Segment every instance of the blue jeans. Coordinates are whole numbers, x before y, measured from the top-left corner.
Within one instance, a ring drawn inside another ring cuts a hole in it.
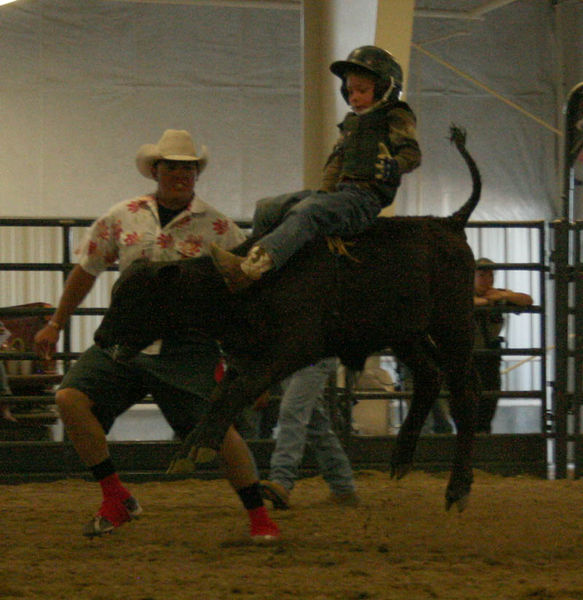
[[[289,491],[293,488],[304,453],[306,442],[312,445],[322,475],[334,494],[344,494],[354,492],[353,472],[348,458],[337,436],[332,428],[328,409],[324,401],[324,391],[331,373],[336,369],[337,362],[335,358],[327,358],[312,366],[307,367],[297,372],[285,380],[282,384],[284,392],[280,406],[276,444],[271,459],[269,479],[279,483]]]
[[[336,192],[302,192],[265,199],[259,203],[254,218],[254,232],[263,231],[269,218],[280,216],[283,211],[286,217],[273,231],[260,239],[259,243],[272,258],[276,269],[282,267],[290,257],[308,242],[320,235],[354,236],[361,233],[371,225],[387,202],[381,195],[361,186],[351,183],[340,183]],[[283,204],[296,195],[300,200],[289,208]]]
[[[253,236],[259,236],[264,235],[267,230],[273,227],[273,225],[281,221],[290,208],[313,193],[312,190],[303,190],[298,192],[288,193],[272,197],[263,198],[257,201],[253,218],[253,228],[252,232]]]

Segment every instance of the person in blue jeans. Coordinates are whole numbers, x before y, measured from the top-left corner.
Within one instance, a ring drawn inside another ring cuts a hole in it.
[[[307,443],[311,443],[321,473],[331,490],[330,501],[349,506],[357,506],[359,501],[356,491],[351,464],[332,426],[328,407],[325,402],[324,393],[330,376],[335,372],[337,365],[337,358],[326,358],[293,374],[282,383],[283,393],[279,411],[275,449],[271,456],[269,478],[261,482],[263,498],[272,502],[275,509],[288,509],[290,505],[290,494],[296,481]]]

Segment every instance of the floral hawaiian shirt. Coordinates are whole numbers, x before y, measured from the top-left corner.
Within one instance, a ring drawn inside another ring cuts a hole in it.
[[[226,249],[230,249],[246,240],[243,233],[233,221],[196,196],[187,207],[162,228],[160,222],[156,202],[153,195],[147,195],[118,203],[92,224],[78,250],[80,266],[91,275],[97,276],[118,261],[121,272],[137,259],[146,258],[155,261],[169,261],[184,258],[192,258],[208,255],[209,244],[213,242]],[[163,380],[174,381],[178,362],[171,357],[173,344],[168,341],[168,355],[165,360],[159,360],[147,367]],[[162,347],[160,339],[144,350],[142,354],[159,355]],[[182,370],[193,370],[191,361],[182,360],[185,366]]]
[[[147,195],[124,201],[113,206],[108,212],[93,223],[78,250],[80,266],[90,274],[96,276],[118,261],[121,272],[137,259],[146,258],[155,261],[168,261],[183,258],[192,258],[207,255],[209,244],[213,242],[226,249],[230,249],[244,241],[246,237],[233,221],[196,196],[185,210],[180,213],[162,228],[160,224],[156,202],[153,195]]]

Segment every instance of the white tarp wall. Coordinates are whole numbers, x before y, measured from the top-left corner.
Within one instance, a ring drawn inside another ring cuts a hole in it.
[[[519,0],[512,2],[488,2],[484,0],[417,0],[409,76],[408,99],[419,117],[419,135],[424,157],[422,168],[409,177],[398,200],[397,213],[446,215],[457,209],[470,193],[470,180],[465,165],[446,140],[449,123],[454,122],[468,129],[468,147],[478,163],[483,179],[482,199],[471,219],[498,221],[553,219],[560,214],[562,134],[563,122],[562,107],[569,90],[583,78],[581,58],[583,22],[583,3],[576,1]],[[524,229],[502,230],[488,229],[479,234],[474,230],[468,230],[469,239],[476,255],[486,256],[497,262],[535,262],[539,259],[535,239]],[[510,315],[504,335],[512,347],[538,346],[540,342],[538,317]],[[529,292],[540,304],[540,292],[536,275],[519,271],[502,271],[496,274],[495,286]],[[509,372],[504,381],[504,389],[527,389],[532,381],[540,381],[540,367],[535,359]],[[493,9],[476,20],[466,18],[471,10],[488,6]],[[437,11],[459,11],[458,18],[438,18]],[[504,366],[513,367],[526,357],[506,357]]]
[[[95,216],[120,199],[144,192],[150,184],[134,168],[135,151],[143,143],[156,141],[165,127],[190,128],[198,142],[208,144],[212,160],[198,186],[202,196],[235,218],[250,218],[257,198],[301,187],[301,10],[293,9],[242,8],[226,5],[124,2],[107,0],[22,0],[0,8],[0,214],[4,216]],[[397,214],[450,213],[467,196],[468,180],[464,166],[446,140],[449,121],[457,121],[469,129],[469,143],[484,177],[484,196],[474,219],[526,219],[554,217],[559,191],[558,166],[562,103],[569,88],[583,78],[581,58],[582,3],[577,1],[517,0],[490,12],[480,20],[415,17],[408,99],[419,116],[419,134],[424,154],[423,167],[408,179],[395,205]],[[416,0],[416,11],[466,9],[485,4],[484,0]],[[353,44],[371,43],[369,27]],[[523,113],[503,102],[503,98],[525,109]],[[369,9],[370,1],[356,0],[354,4]],[[477,86],[470,77],[497,93]]]
[[[250,219],[257,198],[302,188],[302,14],[298,6],[250,2],[245,8],[227,3],[129,2],[106,0],[22,0],[0,8],[0,216],[96,217],[116,201],[151,190],[153,184],[139,175],[134,165],[135,150],[143,143],[156,142],[165,128],[187,128],[210,149],[210,163],[197,187],[202,197],[236,219]],[[416,0],[407,98],[419,117],[419,138],[424,154],[423,167],[407,177],[394,205],[396,214],[450,214],[469,196],[470,183],[466,167],[446,139],[451,120],[468,128],[469,146],[479,165],[484,181],[483,198],[472,219],[487,220],[552,219],[560,205],[561,107],[570,88],[583,79],[582,60],[583,3],[578,0],[519,0],[501,3],[483,0]],[[52,232],[38,229],[25,233],[0,229],[0,261],[57,261],[61,258]],[[34,283],[22,275],[0,272],[0,306],[40,300],[55,303],[60,293],[60,280],[55,274],[42,274]],[[533,242],[516,233],[508,240],[496,235],[473,240],[475,252],[501,262],[531,262]],[[435,18],[438,10],[465,12],[485,5],[497,6],[478,20]],[[374,27],[353,33],[342,59],[352,46],[373,43]],[[536,284],[509,276],[496,283],[536,294]],[[110,277],[86,302],[85,306],[106,305]],[[352,10],[371,10],[372,0],[351,0]],[[320,72],[338,86],[325,64]],[[89,330],[77,340],[91,339]],[[336,40],[338,48],[347,40]]]
[[[116,201],[148,191],[154,185],[138,174],[133,161],[139,145],[156,142],[165,128],[189,129],[197,142],[208,145],[211,161],[197,188],[203,197],[234,218],[250,218],[255,200],[278,189],[297,189],[301,182],[300,61],[300,11],[89,0],[22,0],[0,8],[0,212],[4,216],[98,216]]]
[[[481,203],[472,218],[478,220],[520,220],[552,217],[559,193],[558,154],[562,141],[557,132],[561,128],[559,110],[569,87],[562,88],[561,44],[556,31],[559,21],[570,31],[581,31],[583,8],[579,2],[576,19],[562,19],[563,11],[545,0],[518,0],[487,13],[481,20],[416,17],[414,24],[414,44],[411,57],[408,99],[419,115],[419,132],[425,159],[414,189],[410,189],[403,207],[408,214],[426,213],[447,214],[456,209],[468,194],[468,179],[464,165],[449,148],[446,140],[449,123],[453,121],[466,127],[469,135],[468,145],[474,155],[482,173],[484,187]],[[472,1],[445,2],[420,0],[416,4],[417,9],[468,9],[484,3]]]

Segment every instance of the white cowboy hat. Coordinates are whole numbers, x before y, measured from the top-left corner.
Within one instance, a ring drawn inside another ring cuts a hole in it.
[[[198,169],[199,175],[204,169],[208,161],[208,155],[206,147],[202,145],[200,154],[197,153],[194,143],[190,134],[184,130],[176,130],[168,129],[163,134],[157,144],[144,144],[139,149],[136,158],[136,164],[139,171],[142,175],[148,178],[153,179],[151,168],[154,163],[159,160],[194,161],[198,162]]]

